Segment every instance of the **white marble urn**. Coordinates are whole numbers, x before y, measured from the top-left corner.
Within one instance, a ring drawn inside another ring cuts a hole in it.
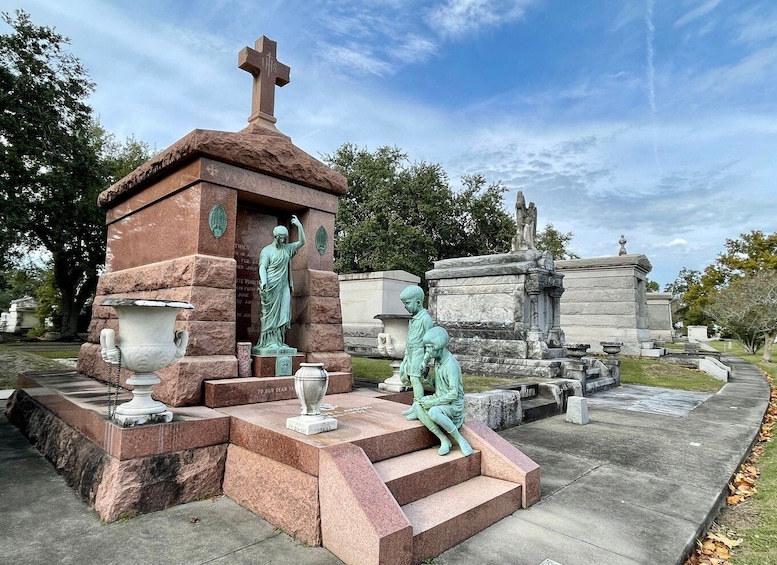
[[[301,411],[300,416],[292,417],[287,419],[286,426],[291,430],[308,435],[337,430],[337,420],[332,417],[326,416],[321,413],[321,403],[327,391],[329,378],[323,363],[301,363],[294,377],[295,391],[301,403]]]
[[[410,315],[398,314],[381,314],[374,317],[383,323],[384,329],[378,336],[378,354],[391,359],[392,375],[382,383],[379,384],[379,389],[388,392],[400,392],[410,389],[401,382],[399,371],[406,349],[406,345]]]
[[[325,371],[323,363],[301,363],[294,377],[295,385],[295,391],[301,403],[301,415],[306,416],[321,416],[320,406],[328,387],[328,373]]]
[[[172,420],[172,414],[163,403],[152,398],[152,387],[161,382],[155,371],[174,364],[184,356],[188,342],[188,332],[174,329],[177,314],[182,310],[195,308],[191,303],[162,300],[123,299],[106,299],[100,305],[113,307],[116,311],[119,323],[119,337],[118,343],[113,329],[103,329],[100,334],[102,358],[109,364],[118,365],[134,373],[126,382],[134,387],[132,391],[133,399],[116,407],[113,419],[124,427],[149,423],[168,422]]]

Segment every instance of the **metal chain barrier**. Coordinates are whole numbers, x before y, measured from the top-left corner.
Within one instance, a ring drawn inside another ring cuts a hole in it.
[[[118,360],[117,364],[111,364],[109,370],[107,382],[108,390],[108,418],[112,420],[115,414],[117,405],[120,388],[120,379],[121,361],[122,357],[120,348],[117,345],[116,349],[118,352]]]

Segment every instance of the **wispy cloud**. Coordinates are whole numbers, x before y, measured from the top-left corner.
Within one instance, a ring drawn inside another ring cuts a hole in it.
[[[444,36],[455,38],[471,32],[476,32],[482,29],[509,23],[524,17],[527,9],[533,2],[533,0],[448,0],[444,5],[431,9],[427,15],[427,20],[430,26]]]
[[[657,113],[656,106],[655,83],[654,51],[653,44],[655,33],[654,20],[654,0],[646,0],[646,13],[645,18],[647,31],[646,36],[647,81],[648,87],[648,99],[651,116],[651,125],[653,141],[653,157],[659,173],[662,169],[658,151],[658,132],[656,122]]]
[[[753,7],[739,14],[734,19],[739,28],[735,41],[742,43],[755,43],[770,40],[777,37],[777,10],[775,10],[773,5],[770,5],[771,11],[767,10],[764,4]]]
[[[391,64],[376,56],[362,45],[349,44],[341,46],[328,45],[322,48],[322,56],[324,61],[331,67],[340,71],[344,71],[350,74],[371,74],[381,76],[389,74],[393,72],[393,68]]]
[[[707,1],[692,10],[691,10],[675,21],[674,26],[675,28],[679,28],[712,12],[723,0],[707,0]]]

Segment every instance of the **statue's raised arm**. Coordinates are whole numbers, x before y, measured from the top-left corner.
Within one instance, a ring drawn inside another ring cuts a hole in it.
[[[297,227],[298,233],[298,241],[290,244],[290,245],[295,246],[295,251],[302,247],[306,242],[306,238],[303,226],[299,220],[296,215],[292,215],[291,220],[291,224]]]

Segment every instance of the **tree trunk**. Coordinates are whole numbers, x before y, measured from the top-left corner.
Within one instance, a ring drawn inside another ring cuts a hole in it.
[[[61,312],[62,316],[59,330],[60,336],[59,340],[68,341],[73,341],[77,336],[77,322],[80,309],[75,303],[74,288],[63,288],[60,285],[60,291],[62,299],[61,308]]]
[[[772,331],[764,333],[764,339],[765,339],[763,356],[761,361],[771,363],[772,361],[772,351],[777,334],[777,330]]]
[[[54,255],[53,260],[54,278],[61,296],[61,310],[62,318],[60,326],[60,339],[64,341],[72,341],[78,339],[78,319],[81,311],[86,302],[92,295],[96,289],[98,275],[86,275],[83,270],[78,267],[70,268],[67,258],[60,255]]]

